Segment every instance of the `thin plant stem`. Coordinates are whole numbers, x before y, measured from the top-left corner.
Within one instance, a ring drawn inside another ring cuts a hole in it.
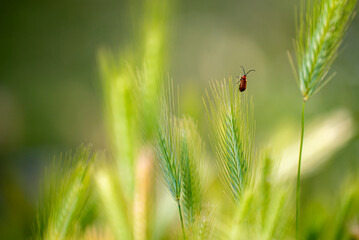
[[[300,180],[301,168],[302,150],[303,146],[304,130],[304,119],[305,107],[306,99],[303,100],[302,108],[301,127],[301,136],[300,145],[299,156],[298,165],[297,182],[296,201],[296,239],[298,240],[299,238],[299,208],[300,190]]]
[[[179,212],[181,223],[183,236],[185,240],[186,240],[185,230],[184,227],[182,213],[181,208],[180,199],[177,199],[177,203],[179,211]]]

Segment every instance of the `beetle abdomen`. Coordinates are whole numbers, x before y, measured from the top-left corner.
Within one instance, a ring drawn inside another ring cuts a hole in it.
[[[241,78],[239,87],[239,91],[241,92],[245,91],[247,82],[247,80],[243,78]]]

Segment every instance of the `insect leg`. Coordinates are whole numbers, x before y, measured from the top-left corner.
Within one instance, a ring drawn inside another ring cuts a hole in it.
[[[241,76],[237,76],[236,78],[239,78],[238,82],[236,84],[240,83],[241,79]]]

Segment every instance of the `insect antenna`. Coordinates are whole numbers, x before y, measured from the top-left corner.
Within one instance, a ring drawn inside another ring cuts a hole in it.
[[[240,67],[243,69],[243,75],[246,75],[245,70],[243,66]]]
[[[245,75],[247,75],[249,72],[254,71],[256,70],[254,69],[252,69],[248,71]]]

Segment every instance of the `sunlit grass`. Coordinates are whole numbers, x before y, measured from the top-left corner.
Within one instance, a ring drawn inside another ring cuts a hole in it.
[[[206,106],[208,118],[211,125],[213,136],[212,142],[218,158],[218,164],[221,170],[223,179],[231,193],[231,197],[237,202],[239,202],[242,194],[251,177],[251,171],[253,171],[254,139],[254,124],[252,103],[248,101],[247,96],[238,92],[232,79],[227,81],[216,82],[212,84],[210,91],[207,95],[207,99]]]
[[[330,157],[353,137],[354,125],[350,115],[342,111],[329,116],[308,129],[309,134],[304,138],[304,103],[328,81],[327,74],[336,54],[352,16],[356,0],[318,0],[315,4],[310,1],[303,5],[296,44],[297,61],[296,75],[303,99],[302,132],[299,162],[299,168],[293,167],[293,152],[298,151],[297,147],[289,147],[290,155],[283,155],[282,162],[278,164],[279,157],[255,144],[254,100],[245,92],[239,92],[237,86],[232,78],[211,82],[203,99],[208,121],[207,130],[211,145],[206,146],[205,136],[201,136],[196,121],[180,112],[180,99],[172,80],[166,76],[169,35],[173,2],[162,0],[144,0],[137,27],[141,33],[134,42],[138,44],[121,50],[119,55],[109,50],[102,50],[99,54],[102,93],[109,145],[108,151],[95,158],[95,152],[81,146],[75,153],[69,153],[55,164],[56,168],[49,170],[41,187],[42,194],[33,235],[34,239],[209,239],[295,239],[349,239],[355,237],[354,227],[358,227],[359,195],[357,176],[343,176],[344,182],[339,195],[331,198],[332,205],[322,198],[318,208],[313,201],[302,206],[301,221],[299,226],[299,193],[300,173],[293,170],[300,170],[302,157],[304,173],[317,169],[316,164]],[[298,176],[296,188],[293,176]],[[206,170],[208,165],[213,165],[210,172]],[[327,209],[326,204],[335,207]],[[162,194],[166,188],[168,195]]]
[[[91,175],[93,170],[92,166],[95,156],[89,148],[80,147],[74,154],[70,152],[66,153],[64,157],[62,156],[55,158],[53,167],[48,171],[46,171],[46,175],[42,183],[42,195],[40,199],[37,219],[34,231],[34,235],[36,239],[63,239],[74,236],[81,229],[82,221],[87,222],[86,215],[91,203],[91,194],[92,190],[91,183]]]
[[[301,123],[301,136],[299,154],[297,177],[296,219],[296,223],[297,239],[300,238],[299,231],[299,210],[300,188],[301,166],[304,132],[305,105],[308,99],[314,94],[323,88],[325,85],[333,76],[327,76],[331,66],[337,55],[337,52],[342,42],[343,38],[354,15],[354,10],[357,0],[322,0],[314,1],[308,0],[306,1],[302,0],[299,16],[299,25],[297,28],[297,35],[295,45],[297,60],[297,70],[294,66],[295,76],[303,97]]]

